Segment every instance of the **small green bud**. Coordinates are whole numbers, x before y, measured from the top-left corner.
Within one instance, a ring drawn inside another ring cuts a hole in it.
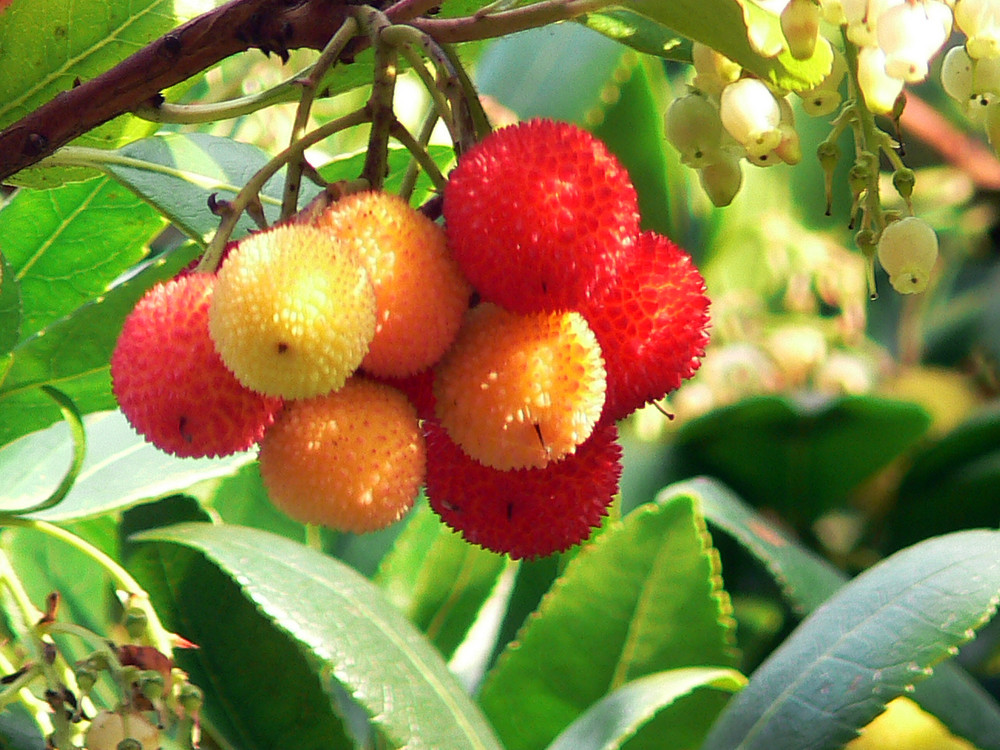
[[[148,625],[148,618],[144,610],[137,607],[131,606],[126,609],[124,620],[124,626],[131,639],[139,639],[145,632]]]
[[[88,663],[81,663],[74,671],[74,675],[77,685],[82,693],[86,694],[93,688],[97,681],[98,673]]]
[[[140,690],[145,697],[152,702],[156,702],[163,696],[165,689],[165,683],[163,675],[159,672],[155,670],[145,670],[139,677],[138,683]]]
[[[908,201],[911,196],[915,183],[915,174],[913,170],[904,167],[896,170],[893,174],[892,179],[894,187],[901,197]]]
[[[864,191],[868,186],[868,182],[871,176],[871,172],[867,163],[859,159],[851,168],[849,172],[848,179],[850,188],[853,194],[857,195]]]
[[[116,745],[116,750],[143,750],[143,745],[139,740],[130,737],[122,740]]]
[[[190,683],[184,683],[179,690],[178,701],[188,715],[195,715],[199,711],[203,704],[204,698],[202,690],[198,687]]]

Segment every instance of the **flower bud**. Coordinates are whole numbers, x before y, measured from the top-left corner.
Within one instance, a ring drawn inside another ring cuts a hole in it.
[[[820,10],[817,0],[790,0],[780,14],[780,24],[791,55],[796,59],[807,59],[813,55],[818,38],[820,15]]]
[[[204,696],[202,690],[195,685],[188,683],[184,683],[179,690],[178,701],[181,706],[188,715],[196,715],[200,710],[204,701]]]
[[[858,82],[866,104],[871,111],[877,114],[889,114],[893,109],[896,99],[902,91],[903,81],[886,74],[885,67],[886,57],[884,52],[878,47],[864,47],[858,53]]]
[[[681,153],[682,162],[691,168],[699,168],[715,160],[717,152],[721,144],[723,130],[718,108],[702,92],[694,91],[674,100],[669,107],[665,116],[665,130],[668,141]]]
[[[745,148],[750,156],[761,156],[775,149],[781,143],[782,135],[778,127],[780,120],[780,109],[777,101],[768,87],[758,79],[745,78],[727,86],[722,92],[719,112],[722,123],[731,136]]]
[[[1000,58],[1000,8],[995,0],[960,0],[954,4],[955,24],[967,36],[966,49],[970,57],[974,59]]]
[[[913,170],[905,167],[895,170],[892,176],[893,185],[897,192],[904,200],[909,201],[912,195],[913,188],[915,184],[915,174]]]
[[[971,99],[973,92],[973,68],[972,61],[963,45],[957,45],[948,50],[943,59],[941,69],[941,80],[942,86],[946,93],[956,101],[964,105]]]
[[[739,192],[742,182],[742,171],[739,157],[724,152],[720,160],[699,170],[699,180],[704,190],[713,204],[718,207],[728,206]]]
[[[903,294],[922,292],[926,288],[932,268],[938,257],[938,242],[936,234],[927,222],[920,218],[910,216],[888,225],[883,231],[878,243],[878,254],[879,262],[889,275],[891,284],[896,291]]]
[[[909,83],[921,82],[927,77],[929,60],[943,45],[951,31],[952,17],[950,9],[938,0],[928,0],[922,3],[906,3],[887,9],[880,17],[877,32],[879,46],[886,55],[885,70],[887,75]]]

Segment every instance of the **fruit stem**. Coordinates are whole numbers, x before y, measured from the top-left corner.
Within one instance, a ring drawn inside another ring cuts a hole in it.
[[[531,5],[492,13],[477,12],[469,16],[454,18],[414,18],[409,24],[427,33],[440,43],[448,43],[481,40],[505,35],[562,21],[571,20],[587,13],[594,12],[613,4],[607,0],[546,0]]]
[[[257,196],[267,181],[291,159],[316,143],[337,132],[369,121],[368,108],[363,108],[326,123],[305,135],[265,164],[246,184],[229,204],[218,229],[199,263],[197,271],[210,273],[215,271],[221,260],[224,249],[243,212]]]
[[[359,30],[358,21],[353,17],[349,16],[323,49],[308,75],[296,81],[301,89],[301,95],[294,119],[289,145],[293,146],[297,140],[303,136],[308,125],[311,107],[322,79],[335,64],[346,46],[357,34]],[[296,212],[304,163],[304,156],[300,154],[289,161],[286,175],[281,217],[284,220]]]
[[[268,89],[248,95],[213,103],[177,104],[166,102],[156,105],[142,104],[131,113],[138,117],[151,122],[180,124],[197,124],[235,118],[251,114],[267,107],[296,100],[301,94],[300,80],[309,74],[311,66],[302,70],[295,76]]]
[[[382,187],[388,169],[388,141],[395,118],[393,107],[395,87],[398,69],[397,47],[382,40],[382,33],[392,24],[382,12],[368,6],[360,6],[354,9],[354,16],[370,36],[375,58],[372,91],[366,107],[371,119],[371,128],[368,147],[362,177],[367,179],[372,189],[377,190]]]
[[[411,149],[411,158],[403,177],[398,194],[408,202],[412,196],[422,163],[417,153]],[[432,107],[426,114],[415,137],[415,142],[425,154],[434,129],[439,118],[437,110]],[[434,180],[436,187],[438,180]]]
[[[405,146],[419,165],[428,175],[438,192],[443,192],[446,184],[446,179],[424,146],[422,141],[416,138],[397,120],[393,125],[391,132],[392,136]],[[404,188],[407,188],[407,192],[400,192],[403,197],[408,198],[414,186],[406,184],[406,179],[409,175],[409,170],[404,177]],[[416,178],[414,169],[414,183]]]

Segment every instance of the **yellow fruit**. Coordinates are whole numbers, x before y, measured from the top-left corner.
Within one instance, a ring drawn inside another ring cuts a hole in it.
[[[269,395],[298,400],[324,394],[341,387],[362,362],[375,331],[375,295],[367,272],[353,249],[331,240],[328,234],[305,225],[286,225],[248,236],[230,253],[220,269],[209,315],[209,331],[223,361],[245,387]]]
[[[143,750],[155,750],[160,747],[158,728],[140,714],[136,713],[121,714],[116,712],[103,711],[95,716],[85,736],[85,750],[115,750],[121,741],[127,738],[132,738],[139,742]]]
[[[885,712],[881,714],[862,730],[861,736],[846,745],[844,750],[976,750],[975,746],[965,740],[954,736],[935,716],[923,711],[914,701],[901,696],[887,704]]]
[[[444,230],[398,196],[382,192],[363,192],[350,195],[335,203],[318,220],[317,225],[357,252],[371,277],[375,291],[377,314],[376,332],[362,366],[367,372],[383,377],[405,377],[434,365],[457,335],[472,290],[447,249]]]
[[[335,393],[289,403],[262,440],[259,458],[262,478],[271,500],[288,515],[304,523],[315,523],[340,530],[359,533],[381,529],[402,517],[412,505],[425,475],[425,448],[415,409],[403,393],[391,387],[356,375]]]
[[[502,470],[543,466],[571,454],[589,437],[601,415],[605,400],[606,376],[600,345],[584,318],[577,312],[513,314],[493,304],[484,304],[471,311],[453,347],[439,365],[435,381],[436,414],[452,440],[470,456],[485,465]]]

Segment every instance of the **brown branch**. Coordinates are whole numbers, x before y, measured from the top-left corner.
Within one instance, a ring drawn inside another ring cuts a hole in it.
[[[141,105],[159,102],[162,91],[209,68],[231,55],[254,48],[286,58],[289,50],[297,48],[322,49],[346,18],[352,0],[234,0],[194,19],[159,38],[99,76],[58,94],[51,100],[0,132],[0,182],[35,163],[77,137],[120,115],[134,110]],[[388,15],[393,21],[406,20],[425,11],[438,0],[405,0],[390,8]],[[361,39],[344,53],[345,59],[361,50],[368,41]]]

